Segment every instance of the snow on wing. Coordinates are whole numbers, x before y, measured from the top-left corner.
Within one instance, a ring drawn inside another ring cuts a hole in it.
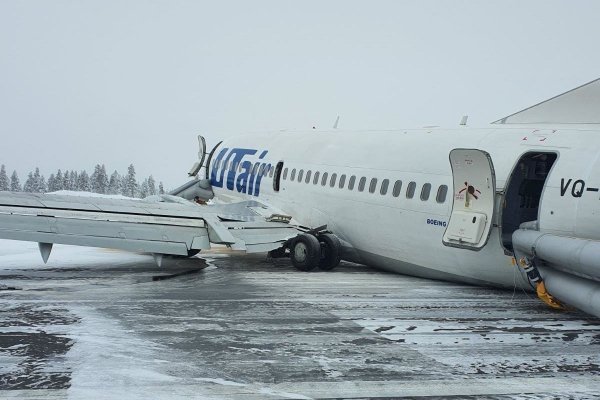
[[[283,242],[299,233],[296,228],[286,223],[268,222],[263,214],[269,212],[268,207],[255,201],[223,205],[209,205],[201,206],[170,195],[155,196],[142,200],[68,195],[0,192],[0,238],[27,241],[120,249],[130,251],[163,254],[188,255],[191,251],[210,248],[211,242],[229,245],[233,248],[250,252],[271,250],[280,247]],[[264,212],[256,212],[257,207]]]

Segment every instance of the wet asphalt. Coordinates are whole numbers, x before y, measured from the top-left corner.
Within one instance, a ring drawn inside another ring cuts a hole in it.
[[[53,254],[51,263],[44,265],[30,247],[23,247],[21,258],[8,251],[0,255],[0,283],[19,290],[0,290],[0,398],[149,398],[168,399],[191,398],[231,399],[322,398],[494,398],[597,398],[600,394],[600,321],[580,313],[552,311],[528,293],[432,281],[392,274],[345,262],[333,271],[298,272],[285,260],[268,260],[265,255],[246,255],[218,249],[188,260],[168,259],[160,269],[150,256],[102,250],[64,247]]]

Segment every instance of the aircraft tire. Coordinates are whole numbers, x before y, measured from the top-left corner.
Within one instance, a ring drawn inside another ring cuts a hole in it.
[[[321,257],[321,247],[319,241],[315,236],[308,234],[299,234],[294,240],[290,249],[290,255],[292,263],[296,268],[302,271],[309,271],[318,266]]]
[[[322,248],[322,254],[319,263],[319,268],[322,270],[330,270],[336,267],[340,263],[341,255],[341,244],[339,240],[335,235],[331,234],[323,234],[318,236],[318,239]]]

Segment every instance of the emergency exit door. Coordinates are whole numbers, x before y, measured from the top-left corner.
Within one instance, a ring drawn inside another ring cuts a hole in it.
[[[450,219],[443,237],[443,243],[448,246],[458,247],[473,250],[479,250],[484,247],[488,240],[491,230],[493,219],[495,195],[496,191],[494,167],[490,155],[485,151],[474,149],[455,149],[450,152],[450,161],[453,178],[453,204]]]

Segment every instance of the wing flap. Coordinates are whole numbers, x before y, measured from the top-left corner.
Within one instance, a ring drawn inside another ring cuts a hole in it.
[[[48,243],[112,248],[140,252],[187,255],[189,250],[209,249],[212,243],[225,244],[232,248],[249,252],[268,251],[277,248],[300,231],[297,227],[281,222],[271,222],[255,211],[258,207],[267,214],[279,211],[255,201],[251,201],[225,205],[200,206],[191,202],[172,201],[169,197],[144,200],[112,199],[78,196],[0,192],[0,238]]]

